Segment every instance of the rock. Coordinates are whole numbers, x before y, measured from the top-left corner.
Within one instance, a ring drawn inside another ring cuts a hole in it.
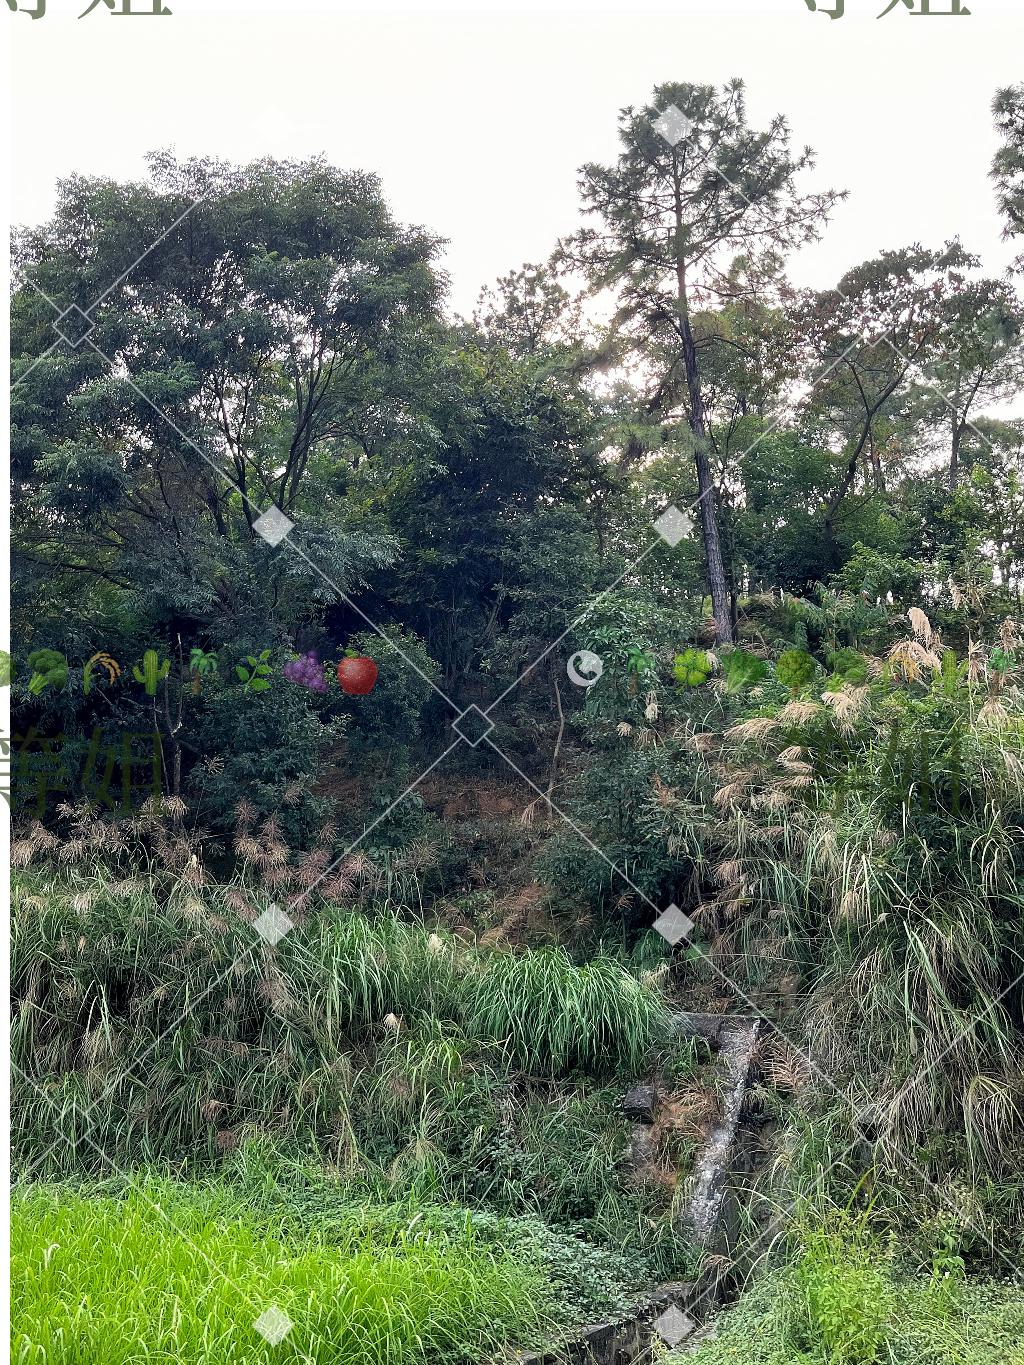
[[[658,1100],[658,1095],[656,1089],[650,1086],[635,1086],[626,1092],[622,1100],[622,1108],[627,1118],[635,1123],[652,1124]]]
[[[637,1125],[632,1128],[626,1156],[630,1169],[635,1177],[642,1177],[645,1172],[655,1165],[658,1153],[657,1146],[652,1137],[650,1126]]]

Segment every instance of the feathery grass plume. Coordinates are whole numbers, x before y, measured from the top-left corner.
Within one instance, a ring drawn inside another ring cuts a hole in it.
[[[907,613],[908,620],[915,636],[927,647],[931,647],[932,643],[935,638],[935,632],[927,615],[923,610],[916,606],[911,606]]]
[[[778,719],[782,724],[794,726],[802,726],[811,723],[825,713],[824,709],[819,703],[805,700],[792,700],[780,709]]]
[[[857,722],[865,713],[869,705],[870,685],[859,686],[847,683],[837,690],[822,693],[822,700],[832,711],[838,730],[845,735],[852,734]]]
[[[762,741],[779,728],[780,721],[775,717],[754,717],[733,725],[725,731],[726,738],[732,741],[741,743],[749,741],[758,742]]]
[[[1000,699],[999,694],[994,694],[987,697],[977,716],[979,725],[987,725],[995,727],[1001,727],[1009,723],[1010,713]]]
[[[916,639],[907,639],[893,643],[888,652],[887,659],[890,669],[900,675],[905,682],[914,683],[922,681],[926,669],[937,672],[941,670],[941,660],[937,653]]]

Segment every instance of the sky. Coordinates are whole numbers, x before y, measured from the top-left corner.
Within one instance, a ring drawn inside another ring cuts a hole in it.
[[[57,179],[72,173],[141,177],[146,151],[172,146],[179,155],[212,154],[231,161],[322,154],[340,166],[376,171],[396,215],[444,237],[453,311],[469,313],[481,287],[523,262],[545,260],[557,239],[579,225],[576,167],[615,156],[617,109],[646,99],[655,84],[668,79],[715,83],[742,76],[754,126],[780,111],[790,119],[796,144],[814,146],[819,164],[805,184],[850,190],[822,240],[793,259],[790,272],[797,283],[823,287],[876,251],[917,242],[937,244],[956,234],[994,273],[1009,261],[986,172],[996,145],[989,108],[995,88],[1022,79],[1024,0],[968,0],[971,16],[911,15],[901,0],[885,18],[875,18],[889,0],[846,0],[842,19],[810,12],[804,0],[680,0],[644,6],[568,2],[556,10],[532,1],[508,8],[478,2],[458,8],[253,0],[166,0],[174,14],[126,21],[103,7],[78,20],[90,0],[49,0],[42,20],[0,12],[0,24],[11,80],[10,214],[16,224],[42,221],[52,209]]]

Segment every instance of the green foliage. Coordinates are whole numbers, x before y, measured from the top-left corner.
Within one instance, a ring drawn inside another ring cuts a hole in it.
[[[471,1219],[440,1240],[418,1236],[414,1229],[388,1246],[352,1223],[342,1236],[336,1222],[328,1235],[314,1225],[300,1237],[263,1223],[240,1205],[211,1211],[205,1191],[164,1181],[141,1183],[118,1198],[81,1196],[67,1189],[38,1187],[15,1198],[12,1221],[13,1358],[24,1365],[79,1358],[105,1365],[129,1365],[139,1350],[219,1365],[268,1362],[297,1349],[311,1362],[350,1361],[355,1365],[403,1365],[440,1360],[469,1361],[514,1339],[527,1344],[556,1323],[537,1259],[478,1243]],[[269,1344],[252,1324],[273,1305],[294,1324],[283,1347]]]
[[[607,956],[576,967],[561,949],[515,954],[475,952],[389,916],[369,917],[315,900],[306,907],[310,923],[279,942],[272,962],[254,956],[250,921],[265,904],[265,894],[243,882],[219,889],[205,902],[183,886],[155,896],[144,884],[76,875],[63,883],[27,881],[18,887],[13,968],[20,999],[15,1046],[17,1063],[27,1075],[60,1075],[59,1123],[68,1124],[65,1171],[90,1158],[74,1137],[83,1120],[72,1098],[120,1069],[127,1052],[148,1057],[147,1072],[107,1091],[89,1118],[110,1152],[210,1158],[223,1134],[269,1131],[330,1147],[349,1126],[346,1093],[337,1085],[349,1052],[380,1038],[387,1016],[428,1030],[384,1050],[379,1077],[398,1067],[402,1079],[370,1099],[366,1113],[385,1116],[404,1095],[397,1139],[424,1101],[443,1105],[479,1064],[463,1053],[484,1050],[489,1087],[522,1071],[556,1077],[575,1069],[637,1071],[666,1038],[669,1014],[661,995]],[[43,1141],[49,1104],[30,1085],[23,1096],[18,1144],[26,1158]],[[177,960],[182,934],[199,921],[207,925],[204,953],[184,966]],[[203,982],[208,989],[189,1009],[189,1035],[164,1036],[162,1020],[186,1009]],[[159,1075],[166,1100],[156,1111],[135,1102]],[[33,983],[44,960],[59,974],[37,999]],[[72,992],[58,989],[57,980],[75,980]],[[82,1052],[77,1039],[84,1028],[88,1040]]]
[[[882,1358],[891,1310],[891,1289],[886,1273],[886,1255],[869,1233],[864,1219],[844,1215],[804,1232],[802,1249],[793,1269],[794,1300],[788,1335],[795,1350],[833,1365],[870,1365]]]
[[[242,682],[244,691],[254,693],[268,691],[271,685],[270,679],[273,671],[270,661],[271,651],[268,649],[261,652],[258,656],[248,654],[246,661],[247,666],[242,664],[236,665],[235,671],[236,675]]]
[[[833,670],[830,684],[862,684],[867,681],[868,667],[866,657],[850,646],[827,651],[828,666]]]
[[[806,687],[815,676],[816,666],[814,658],[805,650],[795,648],[784,651],[775,662],[775,674],[779,682],[790,690],[794,696]]]
[[[479,1036],[507,1044],[517,1062],[527,1070],[567,1071],[577,1066],[599,1067],[610,1062],[637,1071],[668,1035],[669,1016],[661,996],[629,974],[613,959],[599,956],[581,966],[574,965],[562,948],[538,949],[523,956],[498,953],[472,983],[468,1011],[470,1027]]]
[[[379,670],[377,682],[371,695],[342,699],[340,705],[345,721],[349,751],[358,765],[369,767],[383,792],[398,794],[406,784],[404,757],[418,751],[422,733],[424,712],[439,680],[438,664],[430,655],[422,638],[391,625],[383,631],[383,638],[372,632],[362,632],[351,637],[348,644],[355,652],[374,658]]]
[[[200,647],[193,647],[190,651],[189,662],[190,668],[200,675],[209,675],[217,672],[219,668],[219,660],[215,653],[205,651]]]
[[[722,653],[722,669],[726,682],[726,691],[732,693],[755,685],[764,679],[768,672],[767,663],[745,649],[737,648]]]
[[[866,1323],[883,1330],[876,1355],[865,1357],[874,1365],[1018,1365],[1024,1348],[1024,1292],[1018,1284],[1004,1281],[969,1281],[955,1285],[950,1293],[937,1297],[930,1280],[913,1278],[881,1262],[876,1269],[882,1280],[880,1291],[887,1315],[880,1325],[874,1303],[865,1304]],[[849,1356],[827,1354],[821,1347],[804,1349],[795,1345],[791,1335],[794,1309],[799,1291],[792,1269],[763,1274],[758,1282],[716,1318],[716,1335],[691,1353],[668,1356],[669,1361],[681,1365],[830,1365]],[[870,1268],[861,1265],[857,1282],[865,1288],[875,1277]],[[853,1320],[847,1342],[869,1344]]]

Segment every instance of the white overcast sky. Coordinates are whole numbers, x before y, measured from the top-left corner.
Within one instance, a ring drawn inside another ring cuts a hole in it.
[[[11,217],[17,224],[47,217],[58,177],[74,172],[138,178],[146,151],[163,147],[235,160],[323,153],[338,166],[375,170],[396,215],[450,239],[445,256],[455,310],[470,311],[481,285],[525,261],[541,260],[579,218],[575,171],[584,160],[614,157],[618,107],[643,101],[657,81],[746,79],[753,122],[785,112],[798,142],[815,146],[820,165],[808,183],[851,190],[823,241],[793,260],[797,281],[822,286],[879,249],[958,236],[995,272],[1008,261],[987,173],[995,144],[989,105],[995,88],[1024,78],[1024,0],[968,0],[971,17],[913,16],[901,4],[883,20],[875,17],[889,0],[848,0],[841,21],[809,12],[803,0],[681,0],[638,7],[609,3],[441,7],[254,0],[169,0],[173,17],[124,20],[103,8],[78,21],[89,0],[49,0],[43,20],[0,12],[11,77],[12,125]]]

